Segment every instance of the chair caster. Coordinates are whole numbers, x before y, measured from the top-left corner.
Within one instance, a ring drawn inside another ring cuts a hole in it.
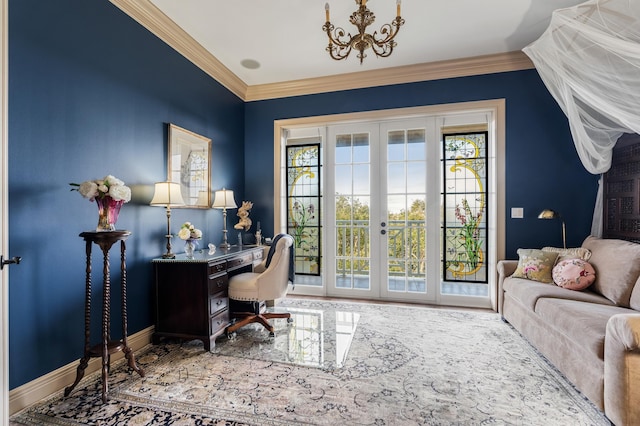
[[[235,331],[230,333],[229,332],[227,328],[225,331],[225,334],[228,340],[231,340],[236,337],[236,333]]]
[[[294,321],[294,319],[290,317],[286,319],[288,324],[292,324]]]
[[[275,332],[270,332],[269,335],[270,338],[275,338]]]

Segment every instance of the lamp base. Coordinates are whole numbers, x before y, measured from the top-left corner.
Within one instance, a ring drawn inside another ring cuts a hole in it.
[[[176,256],[173,252],[172,254],[171,241],[172,235],[170,234],[165,235],[165,236],[167,240],[167,244],[166,246],[167,252],[162,255],[162,258],[167,259],[172,259],[176,257]]]

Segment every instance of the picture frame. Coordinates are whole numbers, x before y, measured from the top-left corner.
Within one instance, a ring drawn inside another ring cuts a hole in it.
[[[169,122],[168,127],[168,144],[167,181],[180,183],[181,194],[185,204],[181,208],[197,208],[206,209],[211,208],[212,201],[211,192],[211,139],[180,127]]]

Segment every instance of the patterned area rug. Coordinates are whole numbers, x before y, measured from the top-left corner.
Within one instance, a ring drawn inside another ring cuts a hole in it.
[[[342,317],[337,312],[359,314],[357,326],[348,319],[344,328],[356,329],[345,359],[334,355],[334,362],[313,362],[309,365],[299,365],[291,355],[297,352],[278,346],[274,351],[265,331],[252,330],[264,350],[247,351],[240,333],[232,340],[219,339],[215,353],[204,352],[201,342],[147,346],[136,357],[147,373],[145,378],[127,372],[124,364],[113,365],[110,380],[110,401],[106,404],[100,403],[100,377],[95,374],[84,379],[70,397],[62,398],[60,393],[12,417],[11,424],[108,425],[194,425],[338,425],[610,425],[605,417],[576,390],[507,324],[503,323],[497,314],[416,307],[287,299],[280,307],[321,312],[323,317],[336,319],[336,332],[341,329]],[[326,352],[305,344],[308,360],[323,357]],[[277,336],[291,332],[283,320],[277,320]],[[284,354],[289,359],[273,361]],[[234,345],[239,355],[233,355]]]

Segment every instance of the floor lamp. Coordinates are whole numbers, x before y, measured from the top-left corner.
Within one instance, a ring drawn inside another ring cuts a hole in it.
[[[234,195],[232,190],[227,190],[224,188],[221,190],[215,191],[215,196],[212,208],[219,209],[223,209],[223,242],[219,248],[226,249],[230,248],[227,238],[227,209],[238,208],[234,199]]]
[[[560,213],[550,209],[544,209],[543,211],[539,213],[538,218],[539,219],[560,219],[562,224],[562,232],[563,248],[566,249],[566,230],[565,223],[560,214]]]
[[[167,224],[167,232],[166,236],[167,240],[167,252],[161,256],[164,258],[175,258],[175,254],[171,250],[171,240],[172,236],[170,228],[171,207],[179,206],[183,206],[184,202],[181,193],[181,189],[179,183],[169,182],[159,182],[155,184],[154,196],[150,203],[151,206],[163,206],[166,208]]]

